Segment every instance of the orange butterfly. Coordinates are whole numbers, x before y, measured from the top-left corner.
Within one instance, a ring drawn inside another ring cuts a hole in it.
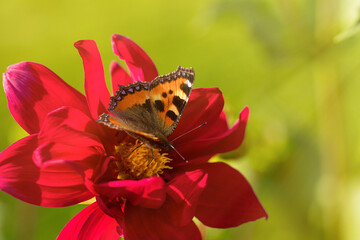
[[[175,129],[178,123],[188,101],[192,88],[194,80],[194,72],[192,68],[184,68],[179,66],[176,71],[156,77],[152,82],[146,82],[138,81],[125,86],[119,85],[119,88],[115,95],[110,98],[111,100],[108,109],[112,115],[104,113],[99,116],[99,122],[113,128],[124,131],[134,138],[139,140],[144,144],[151,148],[167,148],[176,150],[172,143],[168,141],[167,137],[171,135]]]

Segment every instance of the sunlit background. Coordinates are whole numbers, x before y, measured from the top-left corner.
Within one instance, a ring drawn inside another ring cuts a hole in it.
[[[231,229],[203,229],[207,240],[224,239],[289,240],[342,239],[349,240],[360,239],[360,64],[359,1],[351,0],[231,0],[170,1],[162,0],[112,1],[64,0],[60,1],[26,0],[0,1],[0,71],[5,72],[7,66],[25,60],[44,64],[77,89],[83,93],[84,74],[81,59],[73,45],[79,39],[93,39],[97,42],[106,69],[116,56],[112,53],[110,39],[113,32],[128,36],[139,44],[152,57],[161,75],[175,70],[178,65],[194,68],[196,73],[195,87],[219,87],[223,92],[226,102],[225,109],[232,125],[245,105],[250,107],[250,117],[244,144],[239,150],[220,157],[243,173],[250,182],[269,215],[269,220],[262,219]],[[42,240],[54,239],[69,220],[82,209],[81,205],[58,209],[44,208],[26,204],[4,193],[0,193],[0,239],[13,240],[21,239]],[[1,90],[0,97],[1,130],[0,151],[27,134],[13,120],[8,110],[5,94]],[[105,77],[110,80],[108,70]]]

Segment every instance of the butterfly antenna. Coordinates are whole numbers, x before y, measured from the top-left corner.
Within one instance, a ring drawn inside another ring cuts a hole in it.
[[[205,122],[200,125],[186,132],[172,140],[171,143],[172,143],[178,139],[194,131],[195,130],[196,130],[201,127],[207,124],[207,122]],[[173,149],[176,151],[174,148]]]
[[[182,158],[182,160],[186,162],[187,163],[188,163],[188,159],[187,161],[177,150],[172,144],[168,145]]]

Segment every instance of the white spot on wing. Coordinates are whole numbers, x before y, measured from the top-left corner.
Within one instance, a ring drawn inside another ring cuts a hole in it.
[[[187,79],[185,83],[189,88],[191,88],[193,84]]]

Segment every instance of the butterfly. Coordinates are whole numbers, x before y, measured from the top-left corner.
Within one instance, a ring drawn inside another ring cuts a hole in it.
[[[99,116],[98,122],[115,129],[124,131],[132,137],[139,140],[152,149],[155,148],[159,149],[164,148],[176,150],[172,143],[167,139],[174,131],[178,123],[188,101],[194,82],[194,70],[191,68],[186,68],[179,66],[177,70],[168,74],[159,76],[150,82],[146,82],[138,81],[125,86],[120,85],[115,95],[110,98],[110,102],[108,109],[111,114],[104,113]]]

